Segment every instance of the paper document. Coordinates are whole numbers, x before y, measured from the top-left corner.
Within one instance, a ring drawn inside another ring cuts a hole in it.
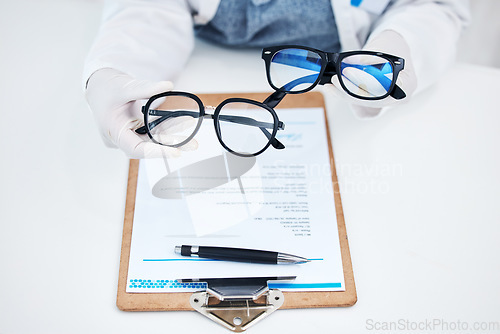
[[[295,281],[270,283],[269,288],[279,288],[284,291],[345,291],[344,279],[337,224],[324,113],[322,108],[276,109],[286,129],[278,131],[277,137],[287,148],[278,150],[271,147],[255,158],[241,158],[225,151],[218,141],[211,121],[205,120],[196,138],[200,148],[191,152],[183,152],[182,157],[174,159],[150,159],[140,160],[126,292],[139,293],[195,291],[204,287],[203,283],[178,283],[177,279],[272,276],[297,276]],[[304,264],[286,265],[254,264],[203,259],[175,254],[174,248],[179,245],[218,246],[257,249],[287,253],[307,258],[312,261]]]

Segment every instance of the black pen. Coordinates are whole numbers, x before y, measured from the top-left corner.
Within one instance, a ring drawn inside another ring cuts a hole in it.
[[[269,251],[249,249],[237,248],[202,246],[181,245],[183,246],[175,246],[175,253],[185,256],[191,256],[218,260],[244,262],[271,264],[300,264],[310,262],[308,259],[301,257],[284,253]]]

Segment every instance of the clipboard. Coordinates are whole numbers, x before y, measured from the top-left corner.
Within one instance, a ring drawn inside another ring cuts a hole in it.
[[[282,292],[283,298],[273,297],[273,300],[280,300],[272,307],[283,309],[333,307],[346,307],[354,305],[357,300],[354,278],[338,182],[337,177],[323,94],[316,92],[309,92],[304,94],[290,94],[285,97],[276,109],[287,108],[321,107],[325,112],[326,127],[332,179],[342,261],[345,287],[345,291],[319,292]],[[170,311],[193,310],[193,299],[197,300],[192,292],[168,293],[127,293],[126,289],[134,214],[139,160],[130,160],[122,242],[117,299],[117,307],[123,311]],[[240,93],[238,94],[202,94],[198,95],[206,105],[217,105],[224,100],[230,97],[242,97],[262,101],[269,95],[265,93]],[[240,332],[246,329],[243,324],[229,329]],[[254,296],[254,300],[262,299],[262,296]]]

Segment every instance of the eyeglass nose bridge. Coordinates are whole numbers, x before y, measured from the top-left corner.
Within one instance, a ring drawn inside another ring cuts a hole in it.
[[[216,109],[216,107],[209,105],[208,106],[204,106],[204,112],[205,110],[204,118],[208,118],[213,119],[214,117],[214,113]],[[207,111],[209,111],[212,113],[207,113]]]
[[[339,53],[326,53],[326,57],[327,63],[325,69],[321,78],[319,84],[323,85],[321,84],[331,83],[331,78],[335,75],[337,74],[336,64],[339,58]]]
[[[327,59],[328,63],[336,63],[339,57],[339,53],[327,53]]]
[[[337,71],[336,67],[333,62],[328,62],[326,67],[320,80],[319,84],[331,83],[331,79],[333,76],[338,74]]]

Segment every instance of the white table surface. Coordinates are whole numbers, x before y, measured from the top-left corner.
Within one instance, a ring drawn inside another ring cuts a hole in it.
[[[416,326],[433,332],[466,324],[472,333],[500,333],[500,327],[500,152],[500,109],[498,105],[500,70],[457,63],[436,85],[407,104],[375,120],[363,121],[356,119],[343,101],[327,98],[328,112],[358,297],[357,305],[347,308],[311,309],[278,311],[248,331],[252,333],[349,333],[390,332],[374,330],[391,321],[401,325],[394,332],[407,332]],[[155,312],[133,313],[119,311],[115,306],[128,161],[121,151],[104,148],[82,95],[79,79],[84,53],[90,42],[81,15],[94,10],[95,4],[73,8],[61,1],[65,15],[45,25],[39,14],[46,8],[34,1],[35,10],[21,17],[2,16],[2,27],[35,21],[40,23],[40,30],[18,28],[15,36],[2,30],[0,97],[2,108],[0,158],[0,333],[161,333],[184,332],[223,333],[228,331],[195,312]],[[227,50],[199,43],[184,73],[177,81],[177,89],[199,93],[269,91],[259,50]],[[59,23],[74,27],[72,31],[63,33],[52,31]],[[472,330],[477,324],[484,330]]]

